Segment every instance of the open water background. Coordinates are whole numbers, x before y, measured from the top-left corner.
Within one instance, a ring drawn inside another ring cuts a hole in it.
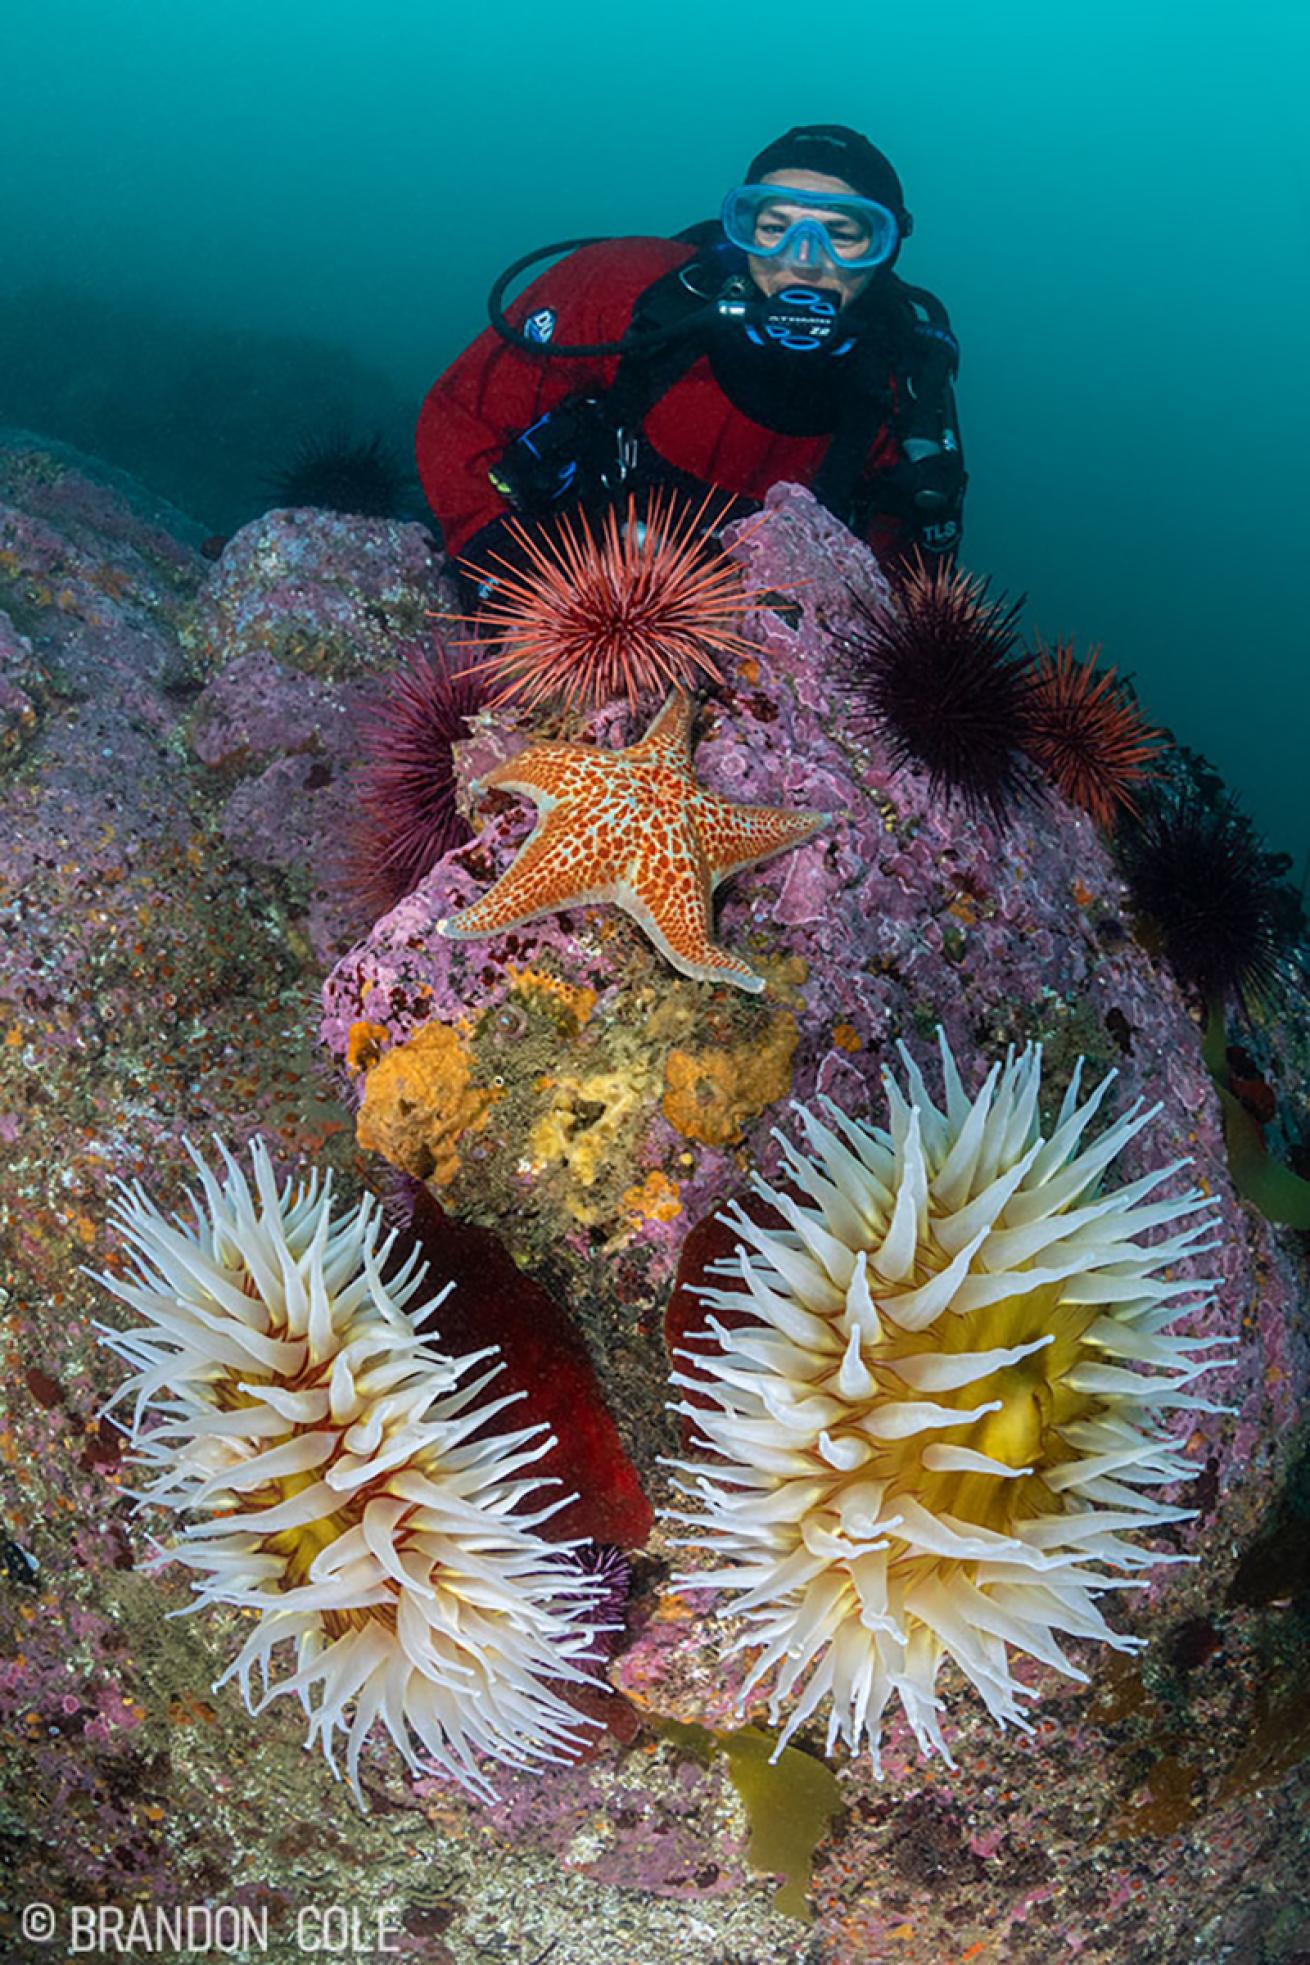
[[[944,297],[964,346],[959,402],[970,471],[967,562],[1028,599],[1027,620],[1134,671],[1148,711],[1209,756],[1299,872],[1310,847],[1310,630],[1307,626],[1306,529],[1310,468],[1310,7],[1287,0],[1117,0],[784,4],[463,4],[426,0],[3,0],[4,115],[0,123],[0,421],[27,423],[132,469],[218,531],[260,510],[264,482],[302,432],[345,420],[408,446],[421,393],[484,321],[485,293],[500,267],[537,243],[589,233],[670,232],[711,213],[762,143],[797,121],[847,121],[893,157],[917,221],[900,270]]]

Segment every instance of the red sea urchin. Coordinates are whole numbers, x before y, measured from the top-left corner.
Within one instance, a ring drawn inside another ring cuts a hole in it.
[[[843,638],[849,664],[848,691],[856,723],[885,744],[896,766],[926,772],[933,798],[959,798],[968,810],[1002,824],[1015,804],[1038,789],[1036,769],[1027,753],[1034,683],[1017,646],[1020,603],[988,598],[988,584],[945,563],[928,564],[919,558],[898,587],[891,608],[872,605],[857,593],[851,596],[864,628]]]
[[[515,519],[508,530],[526,565],[491,553],[492,566],[467,568],[477,579],[495,582],[476,619],[479,631],[469,641],[496,647],[477,669],[490,675],[494,704],[517,700],[533,710],[551,701],[587,709],[624,695],[634,709],[639,700],[722,678],[717,658],[749,653],[751,646],[734,627],[755,596],[742,585],[740,569],[707,534],[722,511],[710,509],[720,494],[711,492],[695,507],[672,494],[656,491],[640,518],[634,497],[629,497],[624,521],[611,505],[596,530],[581,511],[530,530]]]
[[[1136,812],[1131,787],[1155,776],[1149,765],[1164,749],[1163,732],[1146,725],[1128,681],[1116,681],[1117,669],[1097,670],[1098,649],[1092,649],[1081,663],[1075,658],[1071,642],[1058,642],[1052,650],[1038,640],[1031,706],[1032,726],[1027,750],[1066,799],[1086,810],[1099,825],[1110,831],[1120,811]]]
[[[358,773],[358,809],[351,854],[351,884],[376,916],[388,912],[412,891],[444,854],[472,836],[456,807],[453,744],[465,736],[465,720],[482,706],[482,690],[475,676],[452,665],[439,643],[429,652],[415,650],[392,678],[363,734],[364,758]]]

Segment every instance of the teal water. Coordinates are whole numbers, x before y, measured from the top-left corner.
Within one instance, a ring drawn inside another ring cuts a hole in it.
[[[867,132],[896,162],[918,223],[900,269],[945,298],[963,343],[960,408],[971,474],[966,559],[1028,600],[1028,616],[1046,635],[1069,634],[1135,674],[1148,710],[1210,756],[1275,844],[1302,862],[1310,848],[1310,648],[1304,576],[1310,424],[1310,159],[1304,102],[1310,69],[1310,9],[1303,5],[1013,1],[827,5],[450,5],[448,0],[193,0],[8,0],[3,19],[4,109],[0,148],[0,419],[32,422],[148,475],[219,530],[232,524],[257,450],[338,411],[407,440],[422,391],[483,322],[486,289],[503,264],[535,244],[583,232],[670,232],[714,211],[757,147],[796,121],[844,120]]]

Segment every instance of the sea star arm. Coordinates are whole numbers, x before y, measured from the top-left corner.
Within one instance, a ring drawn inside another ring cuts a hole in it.
[[[831,814],[797,811],[765,806],[738,805],[709,793],[700,800],[692,815],[698,842],[711,872],[712,885],[716,885],[741,868],[758,863],[807,840],[830,819]]]
[[[547,814],[508,868],[486,893],[464,910],[437,923],[440,932],[451,939],[474,939],[500,932],[537,916],[575,905],[614,898],[615,869],[603,839],[571,828],[564,810]]]
[[[694,712],[690,697],[679,689],[672,692],[640,741],[628,751],[627,755],[636,762],[662,764],[681,770],[689,770],[690,750],[690,736]]]
[[[730,983],[754,994],[764,990],[764,981],[744,960],[712,940],[711,875],[688,824],[653,824],[649,827],[621,878],[615,898],[679,972],[700,981]]]
[[[493,788],[519,792],[541,806],[550,806],[576,794],[586,783],[588,774],[593,770],[597,753],[593,748],[558,742],[545,742],[529,747],[494,767],[474,784],[477,794]]]

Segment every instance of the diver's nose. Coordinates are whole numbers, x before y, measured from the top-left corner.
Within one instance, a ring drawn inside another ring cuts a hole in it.
[[[796,227],[784,253],[786,263],[801,269],[810,269],[818,264],[824,242],[812,222],[804,222]]]

